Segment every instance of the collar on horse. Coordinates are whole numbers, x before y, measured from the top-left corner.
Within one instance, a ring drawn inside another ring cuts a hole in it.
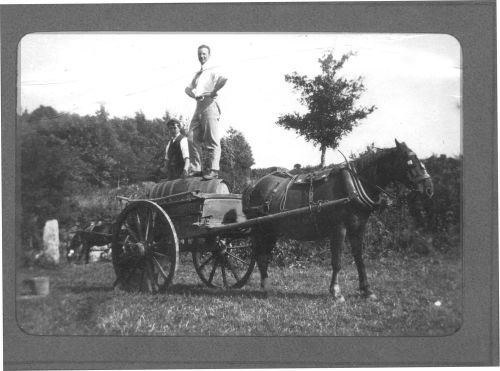
[[[396,195],[392,194],[376,184],[373,183],[368,180],[357,173],[355,169],[354,169],[350,166],[347,167],[348,170],[355,179],[358,184],[359,182],[359,186],[364,189],[361,182],[362,182],[375,188],[378,190],[391,198],[395,199]]]
[[[361,182],[373,187],[391,198],[395,199],[397,196],[388,192],[378,185],[371,182],[357,173],[355,169],[351,165],[344,154],[339,150],[338,151],[343,157],[345,161],[346,166],[345,167],[350,175],[350,177],[353,181],[353,184],[356,191],[352,193],[355,198],[370,209],[373,209],[379,206],[381,202],[380,198],[376,201],[372,200],[367,194]]]
[[[380,197],[377,200],[373,200],[367,193],[364,187],[358,174],[350,167],[346,167],[342,169],[343,178],[345,183],[346,190],[350,199],[357,205],[364,209],[369,210],[373,210],[379,207],[381,202]]]

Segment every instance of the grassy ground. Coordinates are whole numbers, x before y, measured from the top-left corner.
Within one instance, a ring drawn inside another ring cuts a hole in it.
[[[265,295],[259,291],[259,277],[256,269],[249,283],[243,289],[227,291],[209,289],[203,286],[187,256],[182,263],[171,287],[167,293],[158,295],[130,294],[113,290],[112,285],[115,278],[112,265],[108,262],[74,266],[64,265],[54,270],[17,270],[18,282],[28,277],[43,275],[50,276],[50,294],[43,298],[28,298],[17,296],[17,322],[26,333],[47,335],[52,334],[77,335],[85,334],[106,335],[305,335],[345,336],[353,335],[380,336],[406,335],[411,336],[450,335],[461,326],[461,284],[462,276],[460,260],[434,256],[409,258],[399,255],[366,261],[371,285],[378,297],[378,301],[367,301],[359,296],[356,270],[351,257],[346,255],[340,281],[346,302],[342,304],[334,302],[328,292],[331,271],[328,266],[312,266],[305,268],[270,268],[270,278],[275,289],[272,294]]]

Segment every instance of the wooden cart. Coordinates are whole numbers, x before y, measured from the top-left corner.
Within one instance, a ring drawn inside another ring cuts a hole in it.
[[[350,200],[346,198],[247,220],[242,208],[242,199],[240,194],[221,194],[190,191],[158,198],[134,200],[123,198],[127,203],[116,222],[112,238],[112,260],[117,278],[114,284],[126,290],[153,292],[163,292],[173,280],[179,261],[179,253],[184,252],[191,252],[195,269],[198,275],[207,286],[225,288],[240,288],[249,280],[255,265],[252,237],[252,228],[261,223],[274,223],[289,217],[312,212],[346,203]]]

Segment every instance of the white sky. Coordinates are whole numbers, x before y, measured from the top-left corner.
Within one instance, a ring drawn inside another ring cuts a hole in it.
[[[196,103],[184,93],[184,89],[198,69],[197,48],[201,43],[212,47],[212,61],[228,76],[228,84],[220,91],[219,102],[222,111],[221,122],[223,130],[233,127],[242,132],[252,148],[256,167],[280,166],[290,168],[295,164],[316,165],[320,159],[320,150],[296,135],[275,125],[279,115],[303,110],[291,85],[284,81],[284,75],[294,71],[312,77],[320,73],[318,59],[328,50],[333,49],[337,57],[349,51],[357,52],[344,66],[343,73],[349,77],[363,76],[367,90],[360,101],[363,106],[375,105],[379,108],[342,140],[339,149],[346,154],[360,152],[373,141],[377,147],[394,146],[394,138],[407,143],[422,158],[435,154],[458,155],[461,151],[461,50],[458,42],[452,36],[432,34],[294,34],[264,33],[260,34],[238,33],[53,33],[26,35],[20,43],[19,110],[32,110],[41,105],[49,105],[60,111],[92,115],[102,102],[111,116],[134,117],[136,111],[142,110],[148,119],[161,118],[166,110],[184,117],[191,117]],[[337,151],[328,149],[326,163],[343,161]]]

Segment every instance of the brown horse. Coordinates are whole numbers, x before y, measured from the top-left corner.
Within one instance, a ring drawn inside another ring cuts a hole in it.
[[[261,288],[266,291],[269,287],[267,270],[272,251],[279,236],[299,240],[315,240],[330,237],[332,273],[330,291],[334,298],[340,302],[344,301],[337,279],[341,266],[341,254],[346,236],[349,240],[359,278],[359,287],[362,295],[367,298],[376,299],[375,294],[370,290],[362,256],[362,241],[369,215],[378,206],[383,188],[393,181],[402,183],[413,191],[430,198],[433,193],[433,185],[431,179],[424,166],[411,149],[404,143],[400,143],[396,140],[396,148],[381,149],[373,153],[369,153],[343,166],[336,166],[316,173],[293,176],[287,173],[276,172],[263,177],[254,185],[247,188],[243,194],[243,207],[248,219],[306,206],[320,205],[324,201],[346,198],[347,202],[338,207],[329,209],[313,208],[306,215],[280,220],[253,229],[256,258],[261,277]]]

